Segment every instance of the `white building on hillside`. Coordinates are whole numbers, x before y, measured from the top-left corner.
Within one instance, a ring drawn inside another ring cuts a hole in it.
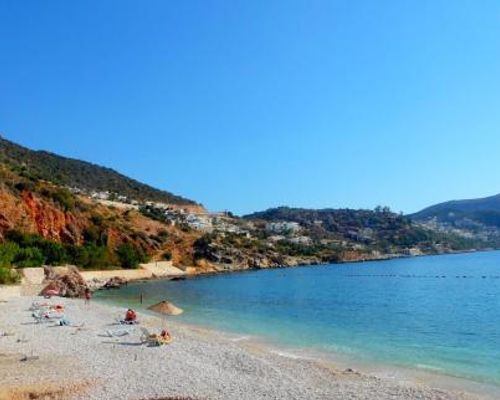
[[[188,214],[185,219],[186,223],[192,228],[204,231],[210,231],[213,229],[212,220],[209,216],[205,215]]]
[[[289,232],[294,233],[298,232],[301,228],[300,224],[296,222],[293,222],[281,221],[279,222],[271,222],[266,224],[266,231],[276,233],[285,233]]]

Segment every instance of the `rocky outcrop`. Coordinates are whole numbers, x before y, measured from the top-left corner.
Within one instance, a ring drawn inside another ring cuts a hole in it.
[[[42,201],[36,197],[30,192],[26,191],[22,193],[22,197],[32,221],[34,222],[37,233],[45,238],[77,244],[81,241],[80,234],[83,226],[79,226],[78,220],[73,214],[65,212],[47,203]]]
[[[0,187],[0,204],[2,204],[0,211],[0,237],[9,230],[14,229],[22,232],[39,234],[47,239],[75,244],[81,244],[81,235],[85,225],[86,219],[81,216],[74,213],[66,212],[59,208],[54,204],[37,196],[29,191],[23,191],[20,195]]]
[[[200,240],[195,243],[195,255],[199,264],[208,262],[216,271],[232,271],[252,269],[261,269],[283,267],[289,267],[308,264],[318,264],[326,261],[314,256],[306,257],[292,256],[279,253],[271,248],[256,250],[243,247],[237,247],[223,244],[216,241],[210,242],[204,240]]]
[[[74,298],[83,296],[88,286],[84,278],[80,274],[76,267],[68,267],[68,271],[62,274],[52,275],[53,277],[47,283],[44,289],[42,290],[41,295],[45,295],[48,291],[54,291],[58,292],[60,296],[65,297],[70,297]]]
[[[125,279],[118,276],[117,276],[110,278],[103,286],[103,288],[108,289],[115,289],[119,288],[127,283],[127,282]]]

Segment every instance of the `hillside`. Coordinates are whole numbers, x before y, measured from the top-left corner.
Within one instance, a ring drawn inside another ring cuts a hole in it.
[[[440,203],[408,216],[414,221],[424,227],[444,233],[451,233],[459,235],[466,238],[478,239],[489,243],[491,247],[498,248],[500,245],[500,195],[497,195],[484,198],[465,200],[458,200]]]
[[[0,164],[0,282],[9,282],[8,275],[14,272],[13,267],[31,267],[43,265],[54,265],[73,264],[83,269],[136,268],[138,263],[150,260],[172,259],[175,264],[181,266],[190,266],[194,264],[193,253],[193,242],[200,237],[201,233],[191,230],[185,231],[177,227],[150,219],[135,209],[104,205],[88,197],[72,193],[65,188],[43,180],[33,181],[12,171],[8,166]]]
[[[448,223],[458,223],[466,219],[480,223],[489,226],[500,228],[500,194],[484,198],[465,200],[460,200],[450,201],[431,206],[417,213],[410,215],[411,218],[417,221],[427,220],[435,217],[438,221]]]
[[[49,265],[73,264],[83,269],[136,268],[139,263],[149,260],[172,260],[174,265],[192,272],[210,272],[291,266],[302,264],[371,260],[413,255],[434,254],[499,246],[500,242],[481,225],[480,234],[435,224],[435,218],[414,222],[409,218],[380,207],[374,210],[275,208],[238,218],[229,213],[209,213],[192,201],[155,189],[105,168],[44,152],[32,151],[2,139],[0,146],[0,283],[16,280],[16,268]],[[105,201],[94,196],[96,191],[116,194],[114,201]],[[466,204],[468,215],[479,212]],[[449,217],[449,205],[439,210]],[[493,208],[482,207],[481,211],[494,212]]]
[[[458,250],[477,247],[483,247],[485,243],[465,239],[451,234],[444,236],[430,229],[424,228],[414,223],[405,216],[391,212],[389,208],[378,207],[374,210],[332,209],[322,209],[318,210],[297,208],[279,207],[245,216],[244,219],[261,219],[269,222],[285,221],[300,224],[304,231],[312,240],[319,241],[331,240],[366,251],[378,251],[384,253],[403,252],[410,248],[414,248],[419,252],[426,253],[439,252],[444,249],[451,250]]]
[[[7,165],[15,172],[34,181],[42,179],[60,185],[78,189],[89,193],[96,192],[108,192],[127,197],[129,199],[139,201],[152,201],[180,205],[195,205],[195,202],[169,192],[157,189],[125,176],[111,169],[80,160],[63,157],[46,151],[34,151],[0,137],[0,162]]]

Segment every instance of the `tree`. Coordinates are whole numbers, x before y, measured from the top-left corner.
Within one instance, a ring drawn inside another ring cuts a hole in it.
[[[108,249],[104,246],[100,246],[93,244],[86,244],[85,246],[77,247],[73,248],[74,258],[74,263],[78,266],[87,269],[100,269],[109,267],[113,264],[113,260],[111,255]]]
[[[46,259],[45,262],[49,265],[63,265],[69,261],[69,257],[64,246],[60,243],[49,241],[44,241],[40,247]]]
[[[118,257],[121,267],[127,269],[134,269],[138,267],[138,264],[145,261],[145,256],[141,249],[129,243],[122,243],[116,250],[116,254]]]

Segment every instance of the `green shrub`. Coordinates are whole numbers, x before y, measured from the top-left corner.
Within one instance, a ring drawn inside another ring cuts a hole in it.
[[[93,214],[90,219],[93,224],[97,226],[102,226],[104,223],[104,219],[102,215],[97,214]]]
[[[172,258],[172,253],[169,251],[165,251],[162,255],[162,259],[168,261],[170,261]]]
[[[44,255],[40,249],[35,247],[30,247],[26,248],[21,248],[14,259],[14,263],[17,267],[26,268],[40,267],[44,264],[46,259]]]
[[[8,242],[0,244],[0,268],[9,268],[11,267],[16,256],[20,250],[19,246],[15,243]]]
[[[15,189],[19,191],[19,192],[28,191],[32,191],[35,189],[35,185],[31,182],[19,182],[14,185]]]
[[[13,284],[19,282],[20,278],[19,274],[13,269],[9,267],[0,267],[0,284]]]
[[[23,265],[28,264],[36,264],[43,258],[42,263],[46,263],[50,265],[59,265],[67,263],[69,261],[69,257],[64,246],[61,244],[54,241],[48,240],[36,234],[27,234],[14,230],[6,232],[6,239],[18,246],[18,250],[31,249],[18,256],[16,263],[21,262]],[[34,261],[26,261],[31,258]],[[36,249],[38,251],[33,251],[32,249]],[[42,257],[39,256],[41,252]]]
[[[49,196],[53,201],[57,203],[64,208],[65,211],[69,211],[74,209],[76,204],[74,195],[66,189],[60,188],[50,192]]]
[[[94,244],[86,244],[85,246],[75,247],[74,249],[73,260],[74,264],[85,269],[107,269],[113,265],[113,259],[107,247],[103,246],[99,246]]]
[[[42,245],[42,243],[48,241],[39,235],[35,234],[23,233],[19,231],[15,230],[9,230],[5,236],[7,240],[13,242],[17,244],[21,247],[38,247]]]
[[[165,229],[160,229],[157,234],[157,236],[161,238],[166,240],[169,236],[169,235],[168,231],[164,230]]]
[[[108,238],[107,232],[101,228],[94,225],[90,225],[90,226],[86,228],[83,232],[83,237],[85,242],[89,244],[95,244],[101,246],[106,246]]]
[[[46,264],[56,266],[65,264],[70,261],[68,254],[65,248],[62,244],[55,242],[49,241],[45,241],[41,243],[40,249],[45,257],[46,258],[45,262]]]
[[[137,268],[139,263],[147,261],[147,259],[143,251],[139,248],[129,243],[124,243],[119,246],[116,250],[116,254],[118,258],[120,264],[122,268],[129,269],[133,269]]]

